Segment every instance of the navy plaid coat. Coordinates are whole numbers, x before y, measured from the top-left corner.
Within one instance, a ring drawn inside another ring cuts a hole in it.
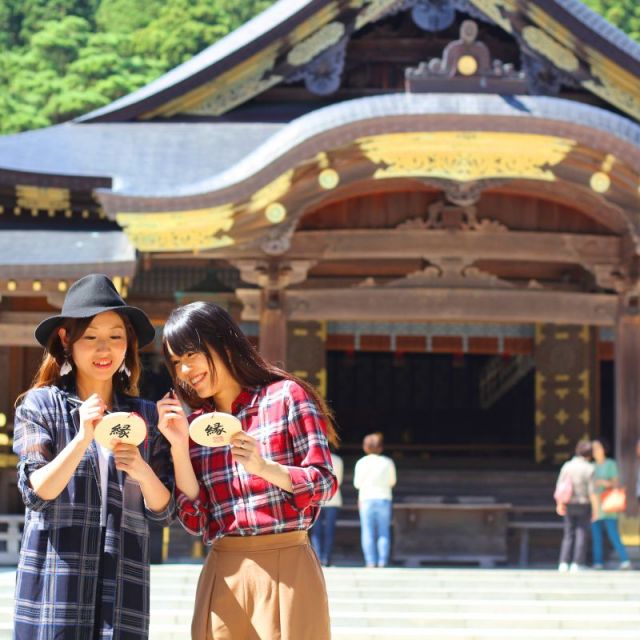
[[[108,480],[107,522],[104,554],[101,553],[101,497],[98,456],[95,442],[91,443],[68,485],[56,499],[47,501],[37,496],[30,486],[29,475],[50,461],[73,439],[79,428],[79,402],[73,394],[56,387],[44,387],[29,391],[15,412],[14,450],[18,457],[18,486],[26,507],[26,517],[16,581],[14,632],[14,640],[92,640],[97,618],[101,640],[135,640],[148,638],[150,571],[148,520],[167,525],[175,515],[173,473],[168,442],[157,429],[157,414],[155,404],[141,399],[121,396],[114,400],[114,410],[138,412],[148,425],[148,437],[140,447],[141,454],[172,494],[169,506],[160,514],[146,509],[140,486],[123,472],[117,471],[111,457]],[[100,589],[97,578],[101,562],[103,581]]]

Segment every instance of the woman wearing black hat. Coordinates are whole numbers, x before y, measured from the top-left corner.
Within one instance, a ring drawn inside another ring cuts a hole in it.
[[[174,515],[173,474],[168,444],[157,428],[157,412],[154,403],[137,398],[140,363],[137,348],[152,342],[155,332],[145,313],[126,304],[108,277],[94,273],[75,282],[67,293],[61,314],[44,320],[36,330],[36,339],[47,349],[31,389],[17,400],[13,450],[19,456],[18,483],[27,511],[17,574],[14,623],[15,640],[54,638],[63,639],[147,639],[149,624],[149,520],[167,524]],[[94,429],[104,415],[113,412],[136,413],[144,419],[148,435],[140,445],[110,441],[113,450],[94,441]]]

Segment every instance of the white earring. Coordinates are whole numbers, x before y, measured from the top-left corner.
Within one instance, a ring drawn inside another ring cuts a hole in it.
[[[124,359],[121,365],[118,370],[119,373],[124,373],[127,377],[131,377],[131,372],[129,368],[126,365]]]
[[[71,373],[72,371],[72,366],[70,360],[69,354],[65,352],[65,358],[63,363],[61,367],[60,368],[60,376],[62,377],[67,375]]]

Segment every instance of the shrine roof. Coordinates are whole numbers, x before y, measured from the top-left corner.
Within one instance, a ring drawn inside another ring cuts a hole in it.
[[[130,193],[147,193],[170,192],[186,184],[208,178],[221,172],[236,163],[271,136],[281,125],[269,124],[203,123],[139,123],[79,124],[68,123],[34,131],[0,137],[0,175],[4,171],[88,177],[100,176],[112,179],[112,190]],[[31,183],[29,179],[17,181]]]
[[[135,250],[123,231],[103,231],[59,230],[42,228],[25,230],[17,228],[3,228],[0,238],[0,278],[20,279],[37,277],[66,278],[78,278],[91,271],[104,273],[110,276],[134,276],[136,263]]]
[[[481,115],[484,123],[488,118],[510,118],[513,122],[512,128],[519,128],[517,122],[522,121],[521,129],[526,130],[528,120],[562,123],[573,126],[577,125],[607,134],[640,148],[640,125],[626,118],[596,107],[555,98],[531,96],[505,96],[461,94],[392,94],[358,99],[335,104],[307,114],[282,127],[274,128],[272,135],[253,148],[249,152],[215,174],[209,173],[204,179],[188,182],[187,177],[173,188],[147,193],[156,197],[187,196],[214,192],[237,185],[266,167],[276,164],[278,158],[299,147],[306,147],[305,156],[325,150],[322,141],[316,144],[315,140],[320,136],[342,128],[381,119],[405,118],[409,116],[458,116],[473,122]],[[130,193],[124,188],[113,188],[114,194],[135,196],[140,193],[140,189]],[[3,154],[0,144],[0,167]]]
[[[388,16],[411,7],[412,3],[400,3],[396,0],[358,1],[339,3],[334,0],[280,0],[255,18],[184,63],[138,90],[79,118],[78,122],[122,121],[172,117],[180,113],[202,113],[203,104],[212,116],[225,113],[271,87],[293,77],[321,54],[368,25]],[[496,24],[569,76],[573,76],[578,84],[634,117],[640,120],[640,97],[634,84],[640,74],[640,45],[578,0],[536,0],[522,4],[511,0],[451,0],[457,10]]]
[[[531,96],[500,96],[480,94],[391,94],[342,102],[311,112],[285,125],[268,123],[127,123],[67,124],[0,138],[0,179],[4,171],[21,171],[44,177],[51,174],[73,176],[101,176],[111,180],[111,194],[129,197],[178,197],[217,191],[240,183],[297,147],[312,145],[306,153],[326,150],[314,147],[314,137],[352,125],[378,119],[390,119],[411,116],[453,115],[473,120],[476,116],[522,120],[522,128],[526,128],[525,120],[565,123],[599,131],[640,148],[640,126],[629,119],[599,108],[558,98]]]

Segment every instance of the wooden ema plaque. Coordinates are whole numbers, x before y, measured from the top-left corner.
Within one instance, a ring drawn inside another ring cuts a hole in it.
[[[137,446],[143,442],[147,434],[146,424],[144,420],[139,414],[131,412],[114,412],[104,416],[95,427],[94,438],[101,446],[111,449],[116,442],[123,442]]]
[[[189,433],[192,440],[203,446],[212,447],[216,447],[228,445],[233,434],[242,430],[240,420],[233,415],[221,412],[210,412],[202,415],[192,421],[189,427]]]

